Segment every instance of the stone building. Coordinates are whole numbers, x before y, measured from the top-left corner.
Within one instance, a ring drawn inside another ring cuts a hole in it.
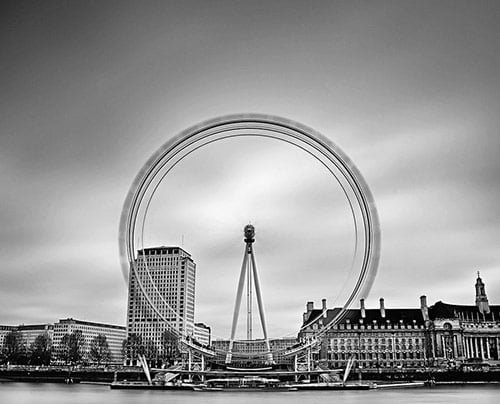
[[[384,299],[380,298],[380,306],[376,309],[366,309],[362,298],[358,309],[348,309],[341,317],[337,324],[322,334],[320,347],[315,353],[315,359],[332,368],[343,367],[352,356],[356,361],[359,368],[410,368],[443,367],[449,368],[478,365],[500,365],[500,306],[489,306],[483,281],[478,274],[475,287],[476,291],[475,305],[456,305],[444,303],[440,301],[429,307],[425,296],[420,297],[420,308],[386,309]],[[340,308],[328,309],[324,300],[321,308],[316,309],[313,302],[308,302],[303,317],[303,325],[298,338],[303,341],[311,338],[341,312]]]
[[[332,368],[344,367],[351,356],[357,360],[356,366],[364,368],[412,368],[424,366],[426,358],[426,329],[421,309],[386,309],[384,299],[380,299],[380,307],[376,309],[365,309],[364,300],[360,300],[360,308],[347,310],[341,321],[330,329],[322,336],[320,348],[315,354],[315,359]],[[299,339],[304,340],[312,337],[340,313],[341,308],[327,309],[324,299],[322,309],[315,309],[313,302],[308,302],[304,320],[303,328],[299,334]]]
[[[429,349],[431,353],[432,365],[439,366],[453,366],[481,364],[496,365],[500,364],[500,306],[493,306],[489,304],[485,289],[485,285],[478,272],[475,288],[476,292],[475,305],[457,305],[444,303],[440,301],[429,308],[429,325],[430,345]]]

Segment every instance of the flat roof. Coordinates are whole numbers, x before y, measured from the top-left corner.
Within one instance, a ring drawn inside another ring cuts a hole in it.
[[[120,326],[111,324],[92,322],[70,318],[66,318],[68,319],[60,319],[59,322],[60,324],[75,323],[73,324],[86,325],[99,327],[114,328],[112,329],[126,330],[126,326]]]
[[[171,250],[176,250],[181,251],[190,258],[191,258],[191,254],[182,248],[178,246],[159,246],[155,247],[150,247],[138,250],[138,255],[143,255],[143,252],[151,253],[149,252],[154,251],[160,250],[162,251]]]

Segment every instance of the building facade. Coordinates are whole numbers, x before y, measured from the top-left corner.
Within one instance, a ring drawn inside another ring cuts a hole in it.
[[[12,331],[17,329],[16,328],[15,326],[4,325],[0,325],[0,348],[3,349],[4,343],[4,337]]]
[[[500,365],[500,306],[489,304],[485,289],[485,285],[478,273],[475,286],[476,294],[475,305],[457,305],[444,303],[440,301],[429,308],[429,319],[430,349],[434,365],[452,367],[460,366],[471,367],[478,365],[495,366]]]
[[[22,324],[17,326],[0,325],[0,353],[4,347],[4,341],[6,336],[13,331],[15,331],[19,333],[21,337],[21,344],[26,353],[29,353],[37,337],[46,334],[49,338],[49,344],[51,344],[53,337],[53,324],[38,324],[26,325]]]
[[[142,336],[143,342],[153,343],[161,357],[163,347],[162,336],[166,329],[165,318],[178,334],[194,337],[195,333],[194,317],[196,265],[190,254],[180,247],[160,247],[147,248],[138,252],[138,257],[135,263],[137,275],[131,269],[129,277],[129,285],[127,319],[127,332],[129,336],[133,334]],[[154,308],[150,307],[152,302]]]
[[[126,328],[122,326],[85,321],[70,318],[58,320],[60,322],[55,323],[53,329],[53,344],[55,358],[58,355],[62,338],[66,334],[70,334],[76,331],[81,331],[84,338],[84,342],[82,351],[84,361],[90,361],[89,353],[92,341],[96,337],[101,334],[105,336],[108,344],[111,355],[111,359],[110,363],[119,364],[123,362],[122,351],[122,344],[126,336]]]
[[[362,298],[359,308],[347,310],[338,323],[322,334],[314,359],[332,368],[344,367],[350,358],[354,358],[360,368],[416,369],[430,367],[439,367],[454,368],[477,364],[496,365],[500,364],[500,306],[489,306],[484,284],[478,274],[476,285],[476,304],[468,306],[447,304],[440,301],[429,307],[425,296],[420,297],[420,308],[387,309],[382,297],[378,309],[366,309]],[[306,341],[312,338],[335,317],[340,313],[341,308],[327,309],[325,298],[321,309],[316,309],[313,302],[308,302],[303,317],[303,326],[299,334],[299,340]]]
[[[380,307],[376,309],[365,309],[364,300],[361,300],[359,309],[349,309],[338,324],[332,327],[322,336],[320,346],[315,354],[314,358],[330,368],[344,367],[351,357],[357,360],[357,367],[368,368],[408,368],[424,366],[426,358],[425,341],[425,323],[420,309],[386,309],[384,299],[380,299]],[[299,335],[299,339],[303,341],[311,338],[341,312],[340,308],[326,309],[326,302],[324,298],[322,309],[315,309],[312,302],[308,302],[306,311],[303,316],[304,323],[303,328]]]
[[[39,335],[47,334],[51,341],[53,337],[54,324],[40,324],[24,325],[24,324],[16,327],[16,330],[20,332],[23,336],[24,342],[27,348],[31,347],[31,346]]]
[[[207,347],[211,345],[211,328],[203,323],[195,323],[194,328],[194,337],[198,343]]]
[[[239,367],[251,367],[268,366],[266,359],[267,348],[265,339],[258,339],[256,340],[235,340],[233,344],[233,349],[232,366]],[[273,361],[276,366],[281,367],[289,367],[293,362],[293,358],[284,356],[288,349],[298,344],[297,338],[279,338],[269,340],[270,349],[273,355]],[[212,342],[212,348],[217,354],[214,359],[214,363],[221,366],[225,365],[226,355],[229,349],[230,340],[222,339],[217,339]]]

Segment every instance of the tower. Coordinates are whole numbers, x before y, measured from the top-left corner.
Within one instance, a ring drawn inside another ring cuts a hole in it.
[[[129,276],[129,288],[127,322],[127,335],[134,334],[141,335],[143,339],[151,340],[160,350],[162,346],[162,335],[166,328],[164,322],[150,306],[150,300],[156,308],[179,334],[194,335],[195,276],[196,272],[196,266],[190,254],[181,248],[160,246],[139,250],[135,262],[138,280],[131,269]],[[147,299],[144,293],[148,295]]]
[[[260,284],[253,248],[253,244],[255,240],[255,228],[250,223],[244,227],[244,237],[245,247],[243,260],[239,279],[233,317],[229,347],[226,357],[226,364],[230,364],[232,360],[232,353],[240,309],[243,290],[246,278],[247,290],[247,340],[252,340],[253,327],[252,320],[252,296],[253,292],[252,287],[252,278],[254,283],[263,335],[265,343],[266,353],[266,359],[268,363],[272,363],[273,359],[268,338],[264,307],[260,288]]]
[[[476,305],[478,308],[480,313],[484,315],[490,313],[490,310],[488,301],[487,296],[485,290],[485,285],[480,277],[480,274],[478,270],[477,274],[477,278],[475,286],[476,293],[476,297],[475,301]]]

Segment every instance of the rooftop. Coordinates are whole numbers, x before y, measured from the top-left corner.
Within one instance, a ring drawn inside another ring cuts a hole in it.
[[[138,255],[152,255],[165,254],[170,255],[179,254],[184,255],[190,258],[191,258],[191,254],[182,248],[178,246],[159,246],[155,247],[150,247],[138,250]]]

